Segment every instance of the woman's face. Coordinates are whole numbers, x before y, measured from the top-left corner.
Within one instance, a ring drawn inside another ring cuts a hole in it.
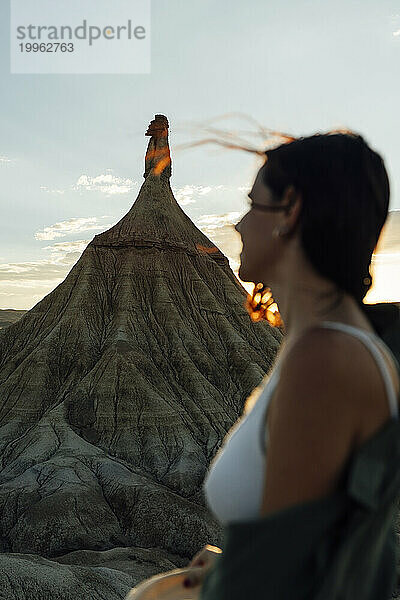
[[[243,247],[240,256],[241,263],[238,274],[240,279],[247,282],[268,282],[268,276],[272,277],[272,267],[276,262],[279,249],[275,239],[271,236],[273,229],[280,226],[284,214],[280,211],[267,211],[250,205],[250,209],[235,226],[235,230],[240,233]],[[262,167],[259,171],[249,195],[250,202],[257,205],[270,206],[277,206],[273,199],[271,190],[262,180]]]

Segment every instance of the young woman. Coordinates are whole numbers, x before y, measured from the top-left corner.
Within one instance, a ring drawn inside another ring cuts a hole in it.
[[[363,305],[363,299],[371,284],[370,261],[388,213],[390,184],[382,158],[369,147],[361,136],[350,133],[328,133],[299,138],[266,152],[266,161],[259,171],[249,195],[250,209],[236,226],[243,243],[239,276],[243,281],[264,282],[254,292],[255,304],[262,310],[262,297],[267,285],[280,314],[263,313],[271,322],[284,324],[285,335],[270,376],[263,385],[253,407],[243,415],[228,434],[209,468],[204,486],[209,507],[224,526],[258,522],[276,514],[290,514],[287,509],[329,497],[339,488],[345,468],[353,455],[387,423],[398,416],[399,380],[398,363],[379,335],[389,323],[391,313],[378,319],[373,306]],[[191,566],[203,566],[203,571],[187,580],[187,587],[198,588],[212,567],[218,566],[220,554],[212,547],[206,547],[193,558]],[[277,577],[272,591],[266,581],[263,597],[286,599],[285,590],[293,584],[291,600],[302,598],[301,585],[294,580],[302,575],[288,566],[284,585]],[[395,558],[384,546],[376,555],[386,566],[387,590],[392,586],[395,575]],[[265,547],[265,566],[273,558],[274,548]],[[201,600],[215,597],[206,590],[200,590]],[[375,597],[385,600],[385,589]]]

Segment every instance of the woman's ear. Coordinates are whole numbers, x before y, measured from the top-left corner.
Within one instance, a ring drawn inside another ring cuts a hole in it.
[[[287,204],[291,206],[298,200],[299,200],[301,204],[301,195],[296,189],[293,184],[291,184],[287,186],[286,187],[283,194],[282,201],[283,204]]]
[[[302,198],[301,193],[296,190],[293,184],[289,184],[285,189],[282,200],[282,204],[289,206],[285,212],[285,224],[288,231],[293,231],[296,227],[297,222],[301,211],[302,203]]]

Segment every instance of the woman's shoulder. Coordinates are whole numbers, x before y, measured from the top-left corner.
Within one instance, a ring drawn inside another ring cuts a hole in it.
[[[338,410],[342,401],[346,411],[349,407],[346,398],[350,382],[349,370],[346,361],[343,341],[338,331],[315,327],[306,331],[292,343],[286,339],[277,358],[277,369],[279,376],[266,416],[270,422],[279,405],[281,411],[285,409],[295,412],[299,407],[298,401],[301,396],[306,396],[300,410],[313,412],[317,418],[319,413],[323,419],[326,411],[322,410],[323,403],[334,404]]]
[[[274,393],[272,411],[268,416],[268,451],[266,457],[266,475],[262,514],[266,514],[292,505],[321,497],[335,488],[342,469],[353,449],[358,425],[360,398],[362,392],[349,385],[343,356],[338,351],[341,347],[340,341],[333,343],[333,336],[319,331],[311,331],[289,350],[280,367],[280,377]]]
[[[387,392],[380,367],[368,346],[374,342],[366,343],[355,335],[351,335],[340,329],[317,327],[309,330],[294,344],[284,357],[281,364],[279,388],[286,387],[286,396],[296,397],[298,389],[308,389],[310,396],[308,402],[310,410],[314,410],[323,417],[321,410],[321,402],[329,409],[331,404],[352,422],[361,441],[388,418],[390,414]]]
[[[341,330],[319,327],[313,327],[303,333],[280,357],[279,364],[281,377],[309,378],[313,374],[316,381],[322,372],[324,376],[334,375],[338,382],[347,380],[350,376],[349,361],[350,357],[360,354],[356,363],[361,366],[360,360],[365,353],[361,352],[360,341],[352,336],[347,336]]]
[[[305,331],[301,337],[296,340],[282,356],[280,362],[280,371],[291,372],[307,375],[315,370],[315,366],[319,365],[326,374],[332,373],[338,380],[342,379],[344,383],[347,379],[353,382],[358,377],[360,384],[369,382],[370,377],[379,374],[379,366],[371,351],[370,345],[376,345],[376,341],[368,334],[368,338],[361,339],[359,335],[349,334],[349,331],[338,328],[316,326]],[[375,364],[377,369],[371,369]]]

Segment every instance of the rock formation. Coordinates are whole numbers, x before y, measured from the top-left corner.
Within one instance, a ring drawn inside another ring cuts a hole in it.
[[[241,413],[246,398],[270,368],[283,334],[264,322],[253,324],[243,305],[247,294],[232,272],[226,258],[178,206],[170,187],[171,166],[167,118],[157,114],[146,134],[150,136],[145,164],[144,182],[130,211],[115,226],[93,238],[64,281],[15,323],[0,332],[0,598],[39,600],[122,599],[132,586],[152,574],[184,565],[204,543],[221,543],[221,530],[206,508],[201,487],[205,471],[225,435]]]
[[[16,322],[28,311],[24,310],[3,309],[0,309],[0,329],[3,329]]]

